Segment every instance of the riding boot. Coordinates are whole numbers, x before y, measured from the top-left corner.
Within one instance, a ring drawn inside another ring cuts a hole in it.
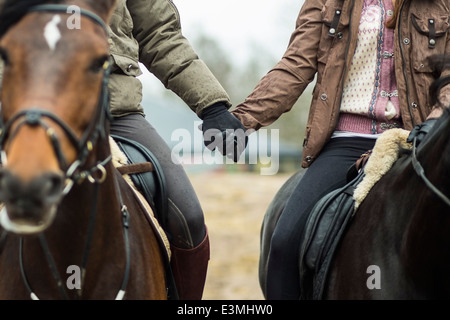
[[[207,270],[210,253],[209,238],[207,233],[205,238],[197,247],[190,249],[184,249],[176,247],[171,244],[172,260],[172,270],[177,288],[178,294],[180,300],[201,300],[206,279]]]

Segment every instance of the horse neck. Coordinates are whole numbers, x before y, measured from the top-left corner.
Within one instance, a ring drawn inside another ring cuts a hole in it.
[[[435,125],[432,132],[428,134],[425,141],[421,144],[424,144],[418,148],[417,153],[418,158],[425,171],[425,174],[429,180],[445,194],[450,198],[450,185],[448,181],[450,177],[450,109],[446,108],[444,114]]]
[[[413,177],[415,185],[411,187],[409,196],[413,199],[408,215],[410,215],[409,226],[403,238],[403,254],[404,264],[410,272],[421,284],[424,289],[433,294],[449,297],[450,293],[450,280],[447,275],[450,268],[450,258],[449,254],[450,242],[450,207],[441,199],[437,197],[417,174],[413,173]],[[450,197],[450,187],[448,183],[450,176],[450,116],[447,110],[442,119],[437,124],[433,132],[418,150],[418,160],[423,167],[427,178],[432,182],[434,186],[448,197]]]

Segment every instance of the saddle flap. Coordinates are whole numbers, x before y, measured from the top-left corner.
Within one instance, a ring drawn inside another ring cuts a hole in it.
[[[129,164],[117,169],[123,174],[129,174],[132,181],[135,186],[143,195],[152,208],[156,216],[162,227],[166,230],[167,222],[167,199],[166,186],[164,174],[162,168],[157,159],[150,150],[138,142],[122,137],[115,135],[111,135],[118,146],[126,156]]]
[[[112,140],[111,145],[113,155],[113,163],[120,174],[129,176],[127,183],[134,185],[132,189],[135,193],[137,198],[141,204],[149,213],[146,217],[152,227],[159,236],[158,238],[161,246],[166,251],[165,268],[165,272],[167,287],[168,299],[178,300],[178,294],[170,263],[171,255],[170,243],[166,231],[168,215],[167,210],[167,194],[164,173],[156,157],[144,146],[135,141],[114,135],[110,135]]]
[[[327,272],[334,252],[354,212],[354,204],[353,193],[356,187],[364,177],[364,172],[362,169],[356,178],[342,188],[333,191],[322,197],[312,210],[308,219],[304,234],[303,246],[300,252],[300,281],[302,288],[302,294],[306,296],[311,295],[316,299],[320,299]]]

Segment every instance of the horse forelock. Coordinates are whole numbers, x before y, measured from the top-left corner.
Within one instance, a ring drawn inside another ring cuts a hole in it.
[[[15,0],[6,0],[2,8],[0,8],[0,38],[14,25],[24,17],[27,13],[31,7],[38,5],[45,4],[49,2],[48,0],[23,0],[19,1]],[[51,3],[59,3],[63,2],[63,0],[55,0]]]
[[[2,38],[6,32],[26,15],[31,7],[44,4],[73,4],[78,1],[58,0],[6,0],[4,4],[0,9],[0,38]],[[117,0],[80,0],[79,3],[88,6],[102,16],[103,20],[107,18],[115,4]]]

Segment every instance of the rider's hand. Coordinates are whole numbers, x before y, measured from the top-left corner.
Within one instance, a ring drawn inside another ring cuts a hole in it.
[[[407,139],[407,143],[411,143],[415,140],[413,139],[416,138],[416,146],[419,145],[426,135],[431,129],[434,125],[437,120],[436,118],[431,118],[418,125],[416,125],[409,135]]]
[[[201,117],[203,121],[202,128],[205,146],[211,150],[215,150],[216,148],[224,155],[236,162],[237,162],[242,152],[245,150],[248,140],[245,130],[245,128],[237,118],[229,112],[224,103],[217,103],[203,110]]]

